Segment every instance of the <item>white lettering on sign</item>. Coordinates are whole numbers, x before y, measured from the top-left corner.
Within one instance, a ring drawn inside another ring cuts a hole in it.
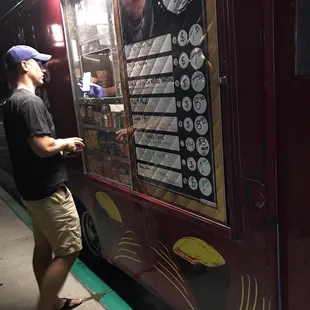
[[[137,147],[136,148],[136,155],[138,160],[144,161],[146,162],[173,168],[177,169],[181,169],[181,160],[180,155],[166,152],[153,150]]]
[[[144,76],[151,76],[156,74],[160,74],[169,73],[173,72],[173,61],[172,56],[165,56],[161,57],[155,58],[150,59],[142,60],[136,62],[132,62],[127,64],[127,76],[131,78],[133,77]]]
[[[152,166],[146,164],[138,163],[137,165],[138,171],[138,175],[167,184],[182,188],[183,186],[182,175],[181,173],[172,171],[165,169]]]
[[[128,81],[128,83],[129,91],[130,95],[151,94],[165,94],[174,93],[175,91],[174,83],[174,79],[171,75],[167,77],[159,77],[146,79],[132,80]]]
[[[134,134],[135,142],[136,144],[141,145],[153,147],[170,150],[179,151],[180,149],[179,142],[179,138],[180,137],[176,136],[161,134],[150,133],[144,132],[144,133],[136,131]]]
[[[176,101],[174,97],[163,97],[161,98],[131,98],[130,101],[132,112],[138,112],[157,113],[176,113]]]
[[[177,118],[176,117],[164,116],[156,116],[136,115],[132,115],[133,125],[134,128],[139,129],[154,130],[159,131],[178,132]]]
[[[167,34],[158,37],[128,45],[125,46],[125,52],[127,60],[148,56],[161,54],[163,53],[172,51],[171,34]]]

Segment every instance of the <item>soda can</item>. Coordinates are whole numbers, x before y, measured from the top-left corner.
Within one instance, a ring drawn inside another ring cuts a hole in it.
[[[124,111],[122,111],[122,121],[123,125],[122,123],[124,129],[126,126],[126,116]]]
[[[108,128],[109,127],[107,114],[103,114],[103,125],[102,123],[103,127]]]
[[[117,128],[117,116],[115,112],[112,112],[112,126],[113,128]]]

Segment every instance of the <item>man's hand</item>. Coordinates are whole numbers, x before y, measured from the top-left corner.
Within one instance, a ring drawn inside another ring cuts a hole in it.
[[[78,150],[82,150],[85,146],[82,139],[77,137],[75,137],[71,138],[64,139],[62,140],[66,143],[66,147],[64,148],[64,152],[71,153],[69,152],[74,152]]]

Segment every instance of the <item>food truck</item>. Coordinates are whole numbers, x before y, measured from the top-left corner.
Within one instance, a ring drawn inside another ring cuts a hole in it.
[[[58,137],[82,136],[87,146],[81,156],[68,160],[69,182],[80,216],[85,250],[95,257],[102,257],[120,269],[176,310],[247,310],[306,309],[310,303],[309,286],[310,271],[308,185],[310,147],[308,139],[309,91],[309,5],[304,0],[239,1],[206,0],[11,0],[0,5],[2,38],[0,48],[2,54],[13,44],[27,44],[54,56],[47,66],[44,86],[36,91],[52,113]],[[3,64],[1,64],[1,98],[7,96]]]

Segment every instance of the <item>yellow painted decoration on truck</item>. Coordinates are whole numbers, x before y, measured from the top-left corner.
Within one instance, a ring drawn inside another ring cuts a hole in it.
[[[110,197],[106,194],[102,192],[98,192],[95,194],[97,201],[103,209],[105,209],[109,216],[111,218],[120,223],[123,223],[121,215],[115,204]]]
[[[221,266],[225,264],[225,260],[216,249],[209,245],[204,241],[200,239],[193,237],[185,237],[180,239],[174,244],[173,249],[174,253],[181,257],[187,261],[194,265],[200,264],[204,265],[208,267],[216,267]]]

